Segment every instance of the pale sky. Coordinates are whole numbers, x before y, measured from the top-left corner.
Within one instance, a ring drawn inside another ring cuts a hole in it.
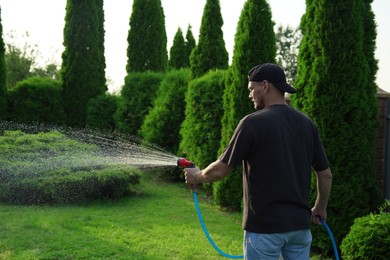
[[[3,30],[3,38],[6,43],[10,41],[8,36],[12,33],[15,39],[11,42],[19,41],[22,47],[28,39],[28,45],[37,46],[43,65],[53,61],[61,65],[61,59],[66,0],[0,0],[1,15]],[[105,20],[105,40],[106,76],[109,80],[109,88],[111,92],[118,91],[123,84],[126,73],[125,69],[127,60],[126,52],[128,32],[133,0],[104,0]],[[198,38],[201,19],[206,0],[161,0],[165,15],[166,31],[168,39],[167,49],[168,54],[175,34],[179,26],[185,34],[190,23],[196,42]],[[377,76],[377,85],[390,93],[390,35],[387,28],[390,24],[390,0],[374,0],[372,7],[376,16],[377,28],[377,42],[376,57],[379,61],[379,70]],[[305,0],[268,0],[270,5],[274,22],[278,25],[289,25],[297,27],[305,10]],[[222,17],[224,22],[223,29],[225,43],[231,61],[234,45],[234,37],[240,13],[246,0],[220,0]],[[29,34],[27,38],[22,35]]]

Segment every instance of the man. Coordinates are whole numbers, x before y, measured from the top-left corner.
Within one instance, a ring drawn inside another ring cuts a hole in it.
[[[293,87],[286,83],[285,73],[278,65],[269,63],[256,66],[249,71],[249,97],[257,111],[245,116],[238,124],[228,146],[222,155],[214,162],[202,170],[198,168],[185,168],[186,183],[193,184],[217,181],[229,174],[235,167],[242,163],[243,167],[243,189],[244,199],[243,218],[244,240],[244,259],[279,259],[281,255],[285,259],[309,259],[312,236],[310,230],[311,221],[319,224],[318,216],[325,220],[327,216],[326,209],[331,190],[332,176],[328,161],[315,125],[310,118],[286,104],[284,96],[285,92],[292,93],[297,92]],[[309,204],[310,184],[312,168],[316,171],[317,181],[317,197],[314,207],[310,209]]]

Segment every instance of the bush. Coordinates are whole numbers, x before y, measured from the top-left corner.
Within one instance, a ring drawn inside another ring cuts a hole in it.
[[[117,129],[123,132],[135,135],[137,134],[144,120],[152,105],[152,100],[155,98],[157,90],[164,76],[164,73],[150,72],[139,73],[130,73],[126,76],[124,85],[121,91],[121,97],[117,111],[114,116],[117,125]]]
[[[32,77],[17,83],[16,87],[9,91],[9,111],[11,120],[21,122],[30,122],[32,121],[50,123],[63,123],[65,119],[65,113],[64,113],[61,95],[62,88],[60,82],[49,78]]]
[[[187,91],[189,78],[189,70],[181,69],[183,70],[173,70],[167,73],[158,90],[156,97],[153,101],[153,106],[146,116],[140,131],[139,132],[142,137],[149,143],[152,143],[161,147],[172,153],[176,154],[178,150],[180,137],[179,133],[181,125],[184,119],[185,101],[185,95]]]
[[[29,205],[36,204],[76,203],[93,200],[117,198],[126,196],[132,193],[131,187],[139,183],[139,170],[131,167],[119,166],[110,164],[110,158],[104,158],[99,155],[100,151],[97,145],[81,143],[71,139],[58,132],[27,134],[21,131],[4,131],[0,137],[0,202]]]
[[[119,97],[114,95],[104,94],[92,99],[88,103],[87,109],[86,124],[87,127],[96,129],[113,131],[116,128],[115,125],[114,115],[118,107]]]
[[[372,214],[355,219],[350,231],[344,239],[340,247],[342,252],[343,259],[390,259],[390,214],[383,211],[378,214]]]

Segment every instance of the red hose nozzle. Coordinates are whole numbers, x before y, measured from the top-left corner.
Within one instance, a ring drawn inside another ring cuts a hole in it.
[[[178,158],[177,161],[177,166],[183,168],[190,168],[195,167],[195,164],[192,162],[184,158]]]

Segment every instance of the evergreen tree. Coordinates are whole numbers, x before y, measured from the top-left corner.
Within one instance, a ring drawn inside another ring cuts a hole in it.
[[[103,0],[67,0],[64,33],[64,45],[65,49],[62,55],[62,69],[61,73],[63,82],[63,94],[64,108],[70,125],[85,126],[87,104],[90,99],[105,93],[107,89],[105,75],[104,38],[104,21]]]
[[[371,1],[362,0],[318,1],[308,1],[307,11],[303,19],[305,42],[301,45],[300,54],[309,49],[309,54],[303,54],[300,58],[305,62],[299,67],[296,85],[300,95],[296,97],[292,96],[294,103],[298,103],[307,113],[311,115],[318,128],[331,165],[334,178],[331,197],[328,208],[329,223],[339,244],[348,232],[353,220],[377,209],[382,200],[375,176],[375,143],[378,124],[377,117],[376,87],[374,82],[376,70],[374,55],[375,37],[374,17],[370,7]],[[317,231],[318,227],[313,227],[318,236],[313,242],[313,251],[320,250],[326,253],[331,251],[326,232]],[[315,178],[313,178],[312,191],[315,190]]]
[[[130,27],[127,40],[128,41],[127,56],[128,60],[127,61],[126,69],[128,73],[132,72],[157,71],[165,71],[168,65],[167,40],[165,25],[165,18],[162,6],[160,0],[133,0],[132,12],[129,23]]]
[[[180,130],[181,137],[180,152],[184,154],[190,159],[196,162],[197,166],[204,168],[214,160],[218,153],[219,143],[215,141],[220,139],[221,127],[220,117],[223,112],[223,107],[218,105],[222,102],[222,96],[215,93],[222,93],[224,88],[224,83],[226,72],[225,70],[212,70],[203,76],[194,80],[190,81],[185,98],[186,103],[185,112],[185,118]]]
[[[198,45],[195,48],[191,54],[190,61],[190,67],[193,78],[200,77],[212,69],[227,69],[229,60],[223,37],[223,30],[222,32],[223,21],[220,8],[220,0],[207,0],[204,8],[200,30]]]
[[[7,103],[7,97],[6,78],[6,74],[5,55],[5,47],[4,42],[2,37],[3,33],[2,34],[3,30],[1,21],[1,6],[0,8],[0,120],[5,119],[7,115],[6,113]]]
[[[235,36],[235,43],[232,64],[228,70],[225,83],[226,87],[223,96],[223,103],[224,113],[222,119],[222,134],[220,146],[220,153],[225,149],[240,119],[247,114],[253,112],[253,104],[248,98],[248,79],[247,77],[249,69],[258,64],[271,62],[275,62],[276,52],[276,40],[273,28],[274,25],[270,8],[266,0],[247,0],[241,12]],[[241,168],[237,168],[228,176],[214,185],[214,196],[217,203],[222,206],[231,207],[240,210],[242,198],[242,172]]]
[[[171,69],[178,69],[186,67],[188,63],[188,58],[186,55],[187,53],[184,39],[183,34],[181,28],[178,28],[178,29],[173,40],[173,44],[170,50],[170,56],[168,66]]]
[[[186,52],[187,50],[186,54],[187,58],[187,62],[185,67],[190,67],[190,57],[193,50],[196,46],[196,42],[192,32],[192,28],[190,24],[187,29],[185,40]]]
[[[125,84],[121,90],[120,94],[121,98],[119,102],[117,111],[115,113],[114,117],[117,125],[117,129],[123,132],[126,132],[130,134],[137,135],[143,123],[145,117],[149,112],[152,106],[152,102],[156,97],[156,93],[166,73],[160,72],[146,71],[148,72],[139,72],[129,73],[125,78]]]
[[[177,155],[180,137],[179,135],[180,127],[185,117],[184,115],[185,107],[185,97],[189,80],[189,69],[181,69],[179,70],[172,70],[166,74],[157,91],[156,97],[152,102],[152,107],[148,112],[144,119],[143,123],[139,132],[140,134],[146,142],[156,144],[156,145],[165,149],[169,152]]]

